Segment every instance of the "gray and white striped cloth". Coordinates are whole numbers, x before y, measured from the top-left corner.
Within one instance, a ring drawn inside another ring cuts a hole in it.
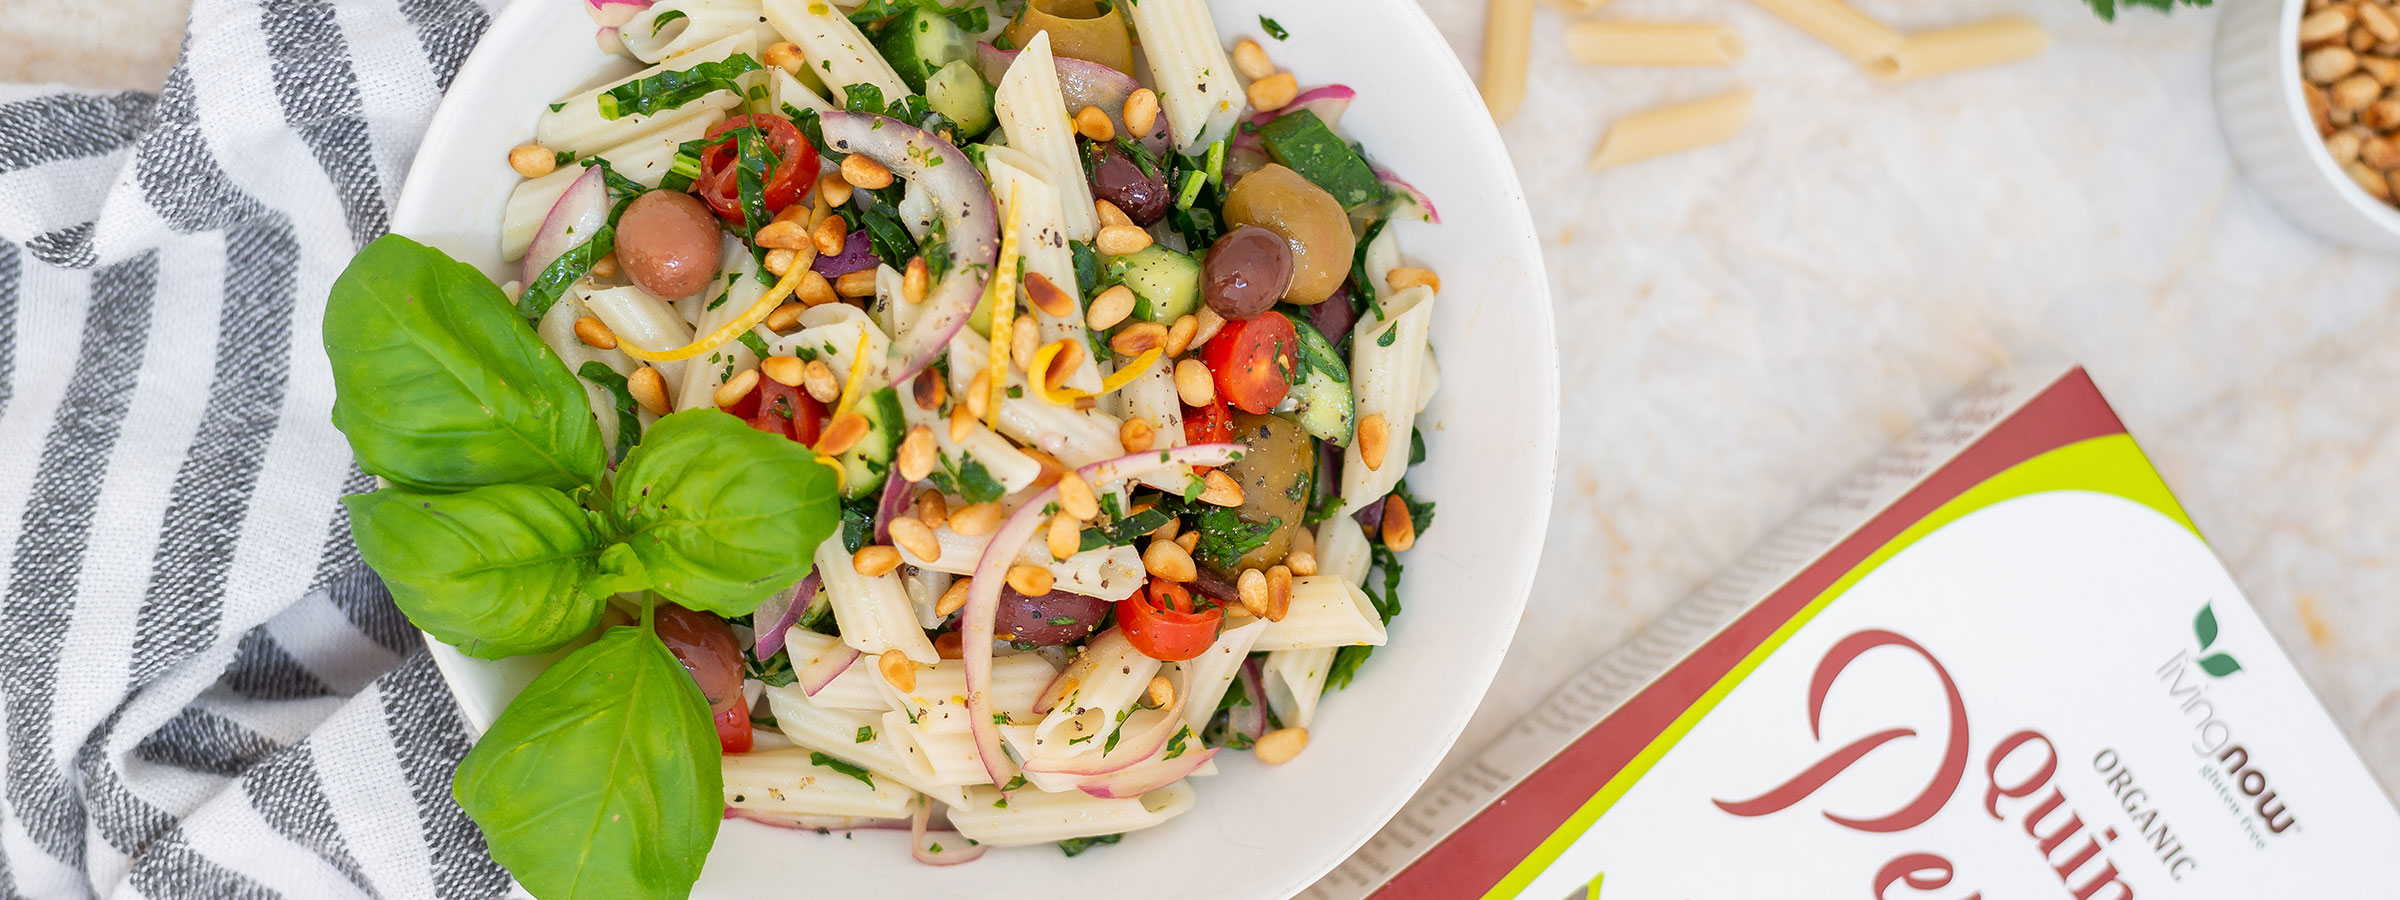
[[[452,769],[469,744],[460,716],[417,638],[357,555],[336,497],[369,487],[328,418],[333,389],[320,338],[324,295],[354,249],[386,230],[389,209],[432,109],[502,0],[196,0],[180,61],[160,93],[95,94],[48,87],[0,86],[0,705],[0,898],[439,898],[499,896],[510,886],[448,791]]]

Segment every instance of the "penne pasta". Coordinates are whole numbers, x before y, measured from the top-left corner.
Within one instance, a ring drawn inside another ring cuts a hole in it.
[[[1596,170],[1728,140],[1743,129],[1751,103],[1751,93],[1746,91],[1737,91],[1706,100],[1651,110],[1621,118],[1611,126],[1589,166]]]
[[[1017,389],[1014,396],[1004,396],[999,407],[999,433],[1050,455],[1070,466],[1080,466],[1124,455],[1117,419],[1094,411],[1054,405],[1029,395],[1021,369],[1011,366],[1008,386]],[[949,371],[953,391],[963,393],[971,384],[975,373],[989,369],[989,342],[969,329],[962,329],[950,344]]]
[[[778,815],[832,815],[883,818],[907,817],[917,792],[889,778],[877,779],[871,774],[864,780],[812,761],[812,752],[803,750],[782,750],[725,755],[722,759],[722,784],[727,807]]]
[[[821,113],[839,109],[837,105],[829,101],[819,92],[819,88],[808,84],[781,69],[771,69],[768,79],[772,99],[779,111],[788,108],[795,111],[812,110]]]
[[[1137,650],[1120,629],[1112,629],[1093,638],[1081,654],[1061,673],[1061,697],[1036,727],[1035,737],[1045,744],[1065,743],[1069,753],[1080,752],[1086,742],[1095,742],[1117,728],[1145,694],[1151,678],[1158,673],[1161,663]]]
[[[768,341],[772,355],[800,355],[804,352],[827,364],[839,382],[847,384],[851,367],[863,358],[870,368],[860,376],[860,391],[869,391],[890,385],[887,362],[890,339],[863,309],[843,303],[829,303],[806,310],[800,318],[801,331]],[[865,341],[864,357],[860,355],[861,338]]]
[[[1964,26],[1908,35],[1887,57],[1868,63],[1869,72],[1890,80],[1903,81],[2023,60],[2039,54],[2048,46],[2049,38],[2039,25],[2028,18],[2008,17]]]
[[[761,48],[781,38],[764,21],[759,0],[660,0],[635,15],[618,29],[618,37],[629,53],[646,63],[657,63],[669,57],[742,33],[754,34]]]
[[[908,772],[904,761],[879,739],[882,717],[890,709],[881,707],[873,711],[833,709],[813,703],[797,685],[767,686],[763,693],[780,732],[800,747],[827,754],[870,770],[878,779],[887,778],[953,806],[964,798],[957,786],[936,785],[918,780]]]
[[[813,561],[820,574],[844,642],[864,654],[874,655],[896,648],[914,662],[930,665],[939,662],[939,657],[917,621],[907,595],[895,574],[869,576],[858,573],[838,531],[817,547]]]
[[[1279,650],[1268,653],[1263,666],[1263,688],[1269,708],[1286,727],[1309,727],[1318,700],[1324,688],[1337,647]]]
[[[672,348],[689,344],[693,338],[691,326],[666,302],[637,287],[631,285],[587,291],[581,297],[586,311],[606,324],[621,343],[646,348]],[[658,371],[667,390],[671,409],[688,361],[674,361],[652,364]]]
[[[1358,586],[1337,578],[1319,575],[1295,579],[1291,591],[1289,611],[1284,619],[1272,623],[1252,646],[1252,652],[1354,645],[1383,645],[1387,639],[1386,629],[1370,600]]]
[[[1069,122],[1047,31],[1037,34],[1015,58],[994,91],[993,108],[1009,146],[1034,161],[1032,180],[1051,189],[1058,207],[1054,221],[1070,241],[1092,240],[1098,228],[1093,202],[1076,149],[1074,126]],[[995,182],[994,196],[1006,201],[1010,194]],[[1047,179],[1047,173],[1073,173],[1078,177]],[[1020,220],[1030,226],[1036,221],[1020,212]],[[1031,269],[1033,248],[1027,247],[1027,266]]]
[[[1125,14],[1134,27],[1178,151],[1188,154],[1230,134],[1242,114],[1247,100],[1204,0],[1147,0],[1126,5]]]
[[[1318,572],[1320,576],[1336,578],[1350,584],[1363,585],[1372,565],[1372,548],[1360,526],[1352,519],[1337,517],[1318,525],[1315,531]]]
[[[963,662],[945,659],[936,664],[918,668],[912,690],[903,692],[878,678],[879,688],[888,707],[903,715],[926,732],[945,734],[970,732],[966,708],[967,689]],[[1013,721],[1034,722],[1032,710],[1059,672],[1042,656],[1028,652],[994,657],[990,687],[993,710]]]
[[[1162,450],[1185,446],[1187,442],[1181,401],[1174,384],[1172,366],[1154,362],[1148,369],[1136,376],[1114,395],[1122,398],[1125,419],[1141,418],[1151,425],[1153,437],[1150,449]],[[1192,471],[1190,466],[1175,465],[1146,474],[1140,481],[1153,487],[1180,493],[1188,482]]]
[[[964,731],[936,732],[914,723],[902,712],[893,711],[884,714],[879,738],[901,761],[912,777],[940,785],[976,785],[993,784],[992,777],[986,770],[972,735]],[[1003,777],[1014,776],[1017,766],[1004,758],[1001,762]]]
[[[1496,122],[1504,122],[1520,108],[1525,97],[1527,68],[1531,47],[1533,0],[1491,0],[1486,17],[1481,93],[1488,110]]]
[[[1054,171],[1030,155],[1011,147],[988,148],[984,154],[995,196],[1018,198],[1019,243],[1027,277],[1040,275],[1068,299],[1067,310],[1054,316],[1037,304],[1028,304],[1044,344],[1066,339],[1083,344],[1076,366],[1061,384],[1084,394],[1098,394],[1102,382],[1094,353],[1090,352],[1084,320],[1084,307],[1068,241],[1071,237],[1062,206],[1063,191],[1047,173]],[[1095,208],[1078,168],[1072,192],[1080,196],[1079,209],[1089,215]]]
[[[1889,56],[1900,44],[1902,36],[1888,25],[1868,17],[1841,0],[1750,0],[1756,5],[1810,34],[1862,65],[1870,65]]]
[[[537,326],[537,334],[559,357],[569,371],[577,373],[598,424],[603,446],[615,448],[619,431],[615,394],[579,374],[587,362],[599,362],[622,375],[629,374],[640,364],[620,350],[602,350],[584,343],[574,332],[574,322],[585,313],[580,289],[570,288],[545,314]],[[637,407],[637,418],[644,427],[656,420],[655,416]]]
[[[709,297],[696,318],[694,332],[699,335],[712,333],[739,318],[771,288],[752,275],[757,264],[753,256],[737,245],[726,249],[723,272],[695,297]],[[757,368],[759,361],[757,354],[741,341],[728,341],[702,357],[689,361],[684,368],[682,384],[675,394],[678,410],[715,407],[715,390],[740,373]]]
[[[763,13],[774,30],[800,47],[809,65],[816,67],[819,79],[828,87],[828,96],[843,97],[850,85],[865,83],[876,87],[887,104],[914,93],[844,12],[823,0],[764,0]]]
[[[1185,724],[1196,732],[1205,729],[1230,685],[1235,680],[1251,649],[1270,624],[1266,619],[1253,619],[1241,625],[1226,628],[1209,649],[1194,659],[1166,664],[1163,668],[1177,684],[1178,693],[1184,698]]]
[[[630,141],[640,136],[687,119],[722,113],[740,104],[741,94],[732,90],[716,90],[672,109],[650,114],[631,114],[612,120],[602,114],[598,97],[611,88],[669,71],[683,71],[704,63],[722,61],[738,53],[757,58],[759,44],[755,35],[740,32],[623,78],[563,99],[536,119],[535,142],[548,149],[582,155]]]
[[[812,704],[826,708],[883,711],[891,707],[880,687],[881,680],[872,658],[860,656],[809,699]],[[832,654],[856,652],[835,636],[822,634],[795,626],[786,630],[786,650],[795,669],[805,669]]]
[[[1729,27],[1722,24],[1589,21],[1570,26],[1566,32],[1566,47],[1579,62],[1598,65],[1665,66],[1695,66],[1730,65],[1742,55],[1742,44]]]
[[[1122,599],[1141,587],[1146,578],[1139,553],[1131,546],[1104,547],[1081,552],[1062,560],[1052,559],[1044,542],[1032,541],[1018,554],[1018,562],[1047,569],[1054,577],[1054,590],[1090,596],[1111,602]],[[942,552],[934,559],[923,559],[905,547],[900,550],[904,563],[956,575],[971,575],[989,540],[989,536],[966,537],[945,526],[933,530]]]
[[[670,169],[679,144],[703,137],[708,129],[724,119],[723,113],[712,111],[677,121],[657,130],[592,154],[608,161],[611,171],[649,187],[656,187]],[[569,164],[545,175],[520,182],[512,191],[503,211],[500,233],[502,259],[514,262],[524,256],[546,217],[571,184],[585,173],[584,166]]]
[[[1418,407],[1416,385],[1428,345],[1434,292],[1420,285],[1385,296],[1385,309],[1395,317],[1379,323],[1370,312],[1357,326],[1352,349],[1351,371],[1355,413],[1360,421],[1377,414],[1388,424],[1391,447],[1378,467],[1367,466],[1359,441],[1344,449],[1341,493],[1344,516],[1381,500],[1406,473],[1408,444]]]
[[[965,803],[950,809],[950,820],[960,835],[985,845],[1002,847],[1049,843],[1072,838],[1125,833],[1159,825],[1193,808],[1197,795],[1187,783],[1177,782],[1133,799],[1101,799],[1078,792],[1015,791],[1005,796],[991,787],[977,786],[965,789]],[[1144,0],[1154,4],[1165,0]]]

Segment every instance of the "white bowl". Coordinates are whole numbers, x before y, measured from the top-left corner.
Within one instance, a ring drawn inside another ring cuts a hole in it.
[[[2329,240],[2383,252],[2400,252],[2400,211],[2367,194],[2337,165],[2324,147],[2305,104],[2299,67],[2298,25],[2305,12],[2305,0],[2223,0],[2217,28],[2213,75],[2218,116],[2232,152],[2251,185],[2289,220]]]
[[[1426,427],[1431,458],[1411,475],[1412,487],[1439,503],[1437,521],[1406,559],[1405,610],[1352,686],[1326,699],[1306,752],[1282,767],[1264,767],[1245,754],[1221,756],[1222,775],[1197,780],[1199,808],[1169,823],[1071,860],[1049,846],[996,851],[962,868],[928,868],[909,859],[905,834],[859,833],[852,839],[791,832],[739,821],[725,822],[696,894],[708,897],[748,897],[801,884],[823,895],[1055,897],[1064,886],[1081,885],[1152,897],[1283,897],[1306,887],[1368,838],[1428,776],[1477,706],[1505,651],[1529,591],[1546,528],[1555,468],[1558,374],[1553,326],[1536,236],[1511,164],[1472,84],[1435,28],[1413,4],[1372,0],[1214,0],[1216,19],[1225,37],[1259,35],[1258,14],[1270,13],[1291,32],[1288,42],[1266,41],[1273,56],[1310,84],[1340,81],[1361,89],[1343,124],[1383,163],[1412,180],[1438,203],[1447,225],[1397,225],[1404,252],[1441,273],[1444,284],[1433,326],[1442,382]],[[496,18],[432,121],[394,214],[393,230],[427,242],[505,281],[513,269],[498,258],[496,231],[504,200],[517,179],[504,162],[508,149],[528,138],[541,105],[633,65],[601,54],[577,0],[520,0]],[[472,660],[435,641],[431,648],[471,724],[484,728],[544,662]]]

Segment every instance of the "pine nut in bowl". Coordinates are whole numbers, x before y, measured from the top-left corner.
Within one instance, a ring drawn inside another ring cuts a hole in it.
[[[2379,32],[2400,34],[2400,12],[2376,0],[2336,3],[2325,0],[2221,0],[2213,68],[2216,108],[2227,141],[2248,182],[2287,219],[2324,239],[2381,252],[2400,252],[2400,210],[2393,205],[2400,190],[2400,96],[2390,85],[2400,82],[2400,40],[2384,38]]]
[[[1142,0],[1103,15],[1140,35],[1139,72],[1086,61],[1114,51],[1086,27],[989,18],[973,29],[925,4],[892,3],[941,42],[812,0],[654,0],[617,25],[633,62],[597,48],[589,3],[521,0],[495,16],[427,132],[393,217],[392,237],[361,253],[360,269],[446,256],[478,270],[492,285],[458,285],[460,314],[513,350],[493,382],[553,401],[495,405],[550,455],[519,453],[505,483],[459,462],[450,481],[410,468],[469,459],[375,453],[373,419],[338,418],[362,463],[416,503],[504,503],[510,519],[591,551],[553,582],[483,592],[481,604],[444,607],[457,573],[415,570],[399,552],[411,504],[386,504],[358,525],[362,554],[384,574],[481,736],[456,793],[511,873],[536,896],[556,895],[561,868],[549,853],[584,848],[490,830],[575,775],[574,787],[605,796],[629,785],[669,787],[631,813],[646,830],[627,839],[670,851],[627,862],[621,852],[583,874],[643,879],[610,895],[748,897],[805,873],[811,890],[942,896],[1047,897],[1068,880],[1124,886],[1142,897],[1286,897],[1303,890],[1372,835],[1430,774],[1483,696],[1517,624],[1545,538],[1557,444],[1557,360],[1542,263],[1521,187],[1473,84],[1414,5],[1379,0]],[[645,723],[636,767],[584,773],[525,771],[487,747],[533,747],[548,739],[526,721],[601,702],[593,684],[638,684],[606,714]],[[620,201],[674,191],[700,213],[671,222],[685,252],[694,228],[720,228],[719,276],[684,298],[659,297],[635,279],[657,261],[656,234],[613,231]],[[529,594],[571,611],[528,639],[490,643],[484,614]],[[363,405],[376,396],[355,361],[367,343],[329,324],[328,347],[341,397]],[[346,278],[329,303],[329,323],[361,310],[359,295],[393,279]],[[810,81],[884,85],[875,108],[854,88],[816,95]],[[697,73],[676,88],[638,76],[646,64]],[[482,279],[428,263],[413,271],[442,286]],[[686,514],[713,524],[669,537],[662,522]],[[1054,20],[1081,7],[1035,0],[1027,8]],[[974,315],[994,282],[1014,301]],[[1245,40],[1242,65],[1265,74],[1238,79],[1228,52]],[[1161,79],[1148,69],[1181,64],[1199,79]],[[873,47],[833,59],[812,46]]]

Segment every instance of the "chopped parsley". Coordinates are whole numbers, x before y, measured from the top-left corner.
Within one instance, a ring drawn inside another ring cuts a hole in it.
[[[753,330],[741,332],[736,338],[762,360],[772,355],[767,343]]]
[[[1123,834],[1110,834],[1096,836],[1063,840],[1058,842],[1059,849],[1068,857],[1074,857],[1096,846],[1117,844],[1122,840]]]
[[[1290,33],[1274,19],[1261,15],[1258,20],[1262,28],[1266,33],[1276,40],[1281,41],[1288,39]]]
[[[853,743],[867,743],[873,741],[876,736],[874,729],[870,726],[860,726],[857,730]]]
[[[682,10],[670,10],[657,16],[653,21],[651,36],[656,37],[664,26],[676,20],[688,18],[688,14]],[[1262,22],[1268,21],[1262,17]]]
[[[959,495],[970,504],[993,502],[1006,495],[1007,491],[989,472],[983,465],[970,454],[962,454],[962,460],[954,462],[946,456],[941,459],[942,467],[928,476],[928,480],[944,492]]]
[[[875,786],[870,772],[864,768],[820,752],[812,752],[810,758],[812,763],[857,779],[871,788]]]
[[[647,114],[677,108],[718,90],[742,91],[735,79],[746,73],[759,70],[762,66],[748,54],[736,53],[721,61],[703,63],[686,70],[669,70],[612,88],[599,95],[597,102],[602,117],[612,121],[628,115]]]

